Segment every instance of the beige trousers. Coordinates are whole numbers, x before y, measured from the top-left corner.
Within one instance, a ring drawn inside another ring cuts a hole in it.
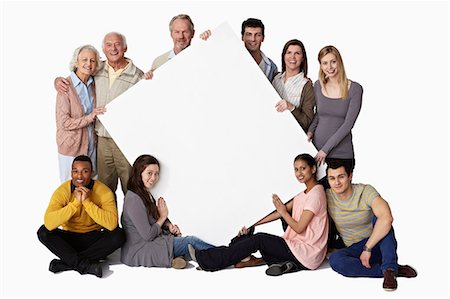
[[[115,193],[117,189],[118,179],[120,179],[123,193],[125,196],[127,189],[127,185],[131,170],[131,165],[121,151],[112,138],[102,137],[98,136],[97,153],[97,157],[98,179],[105,184]]]

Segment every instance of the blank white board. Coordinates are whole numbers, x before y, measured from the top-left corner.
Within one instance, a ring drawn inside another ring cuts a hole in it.
[[[184,235],[196,235],[216,245],[227,244],[243,225],[249,226],[274,209],[270,195],[276,192],[285,202],[305,188],[294,177],[293,162],[296,155],[307,152],[314,156],[317,152],[314,146],[306,141],[306,136],[290,112],[277,113],[274,106],[280,98],[242,43],[225,22],[214,30],[208,41],[198,41],[156,70],[153,79],[141,81],[107,106],[107,113],[100,118],[131,164],[140,154],[151,154],[158,158],[161,164],[160,182],[152,192],[155,197],[163,196],[167,202],[171,221],[179,225]],[[319,170],[319,178],[325,174],[322,166]]]

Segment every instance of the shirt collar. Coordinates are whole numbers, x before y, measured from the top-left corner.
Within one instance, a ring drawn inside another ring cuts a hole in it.
[[[169,52],[168,59],[171,59],[176,56],[176,55],[173,49]]]
[[[92,190],[92,189],[94,185],[95,180],[91,179],[90,183],[86,186],[88,189]],[[73,193],[73,191],[74,191],[76,187],[73,183],[72,180],[70,184],[71,186],[71,193]]]
[[[271,64],[271,63],[268,57],[261,51],[262,61],[266,62],[264,63],[270,66]]]
[[[287,79],[290,81],[295,81],[293,80],[299,81],[303,79],[304,79],[304,75],[303,71],[299,73],[298,74],[293,76]],[[286,76],[286,72],[283,72],[282,77],[283,81],[285,81]]]
[[[73,70],[70,74],[70,77],[74,86],[75,87],[76,87],[80,84],[84,84],[78,77],[74,71]],[[91,76],[90,76],[87,82],[86,86],[90,86],[94,81],[93,77]]]
[[[109,63],[107,60],[105,62],[107,66],[107,68],[109,72],[117,73],[121,72],[120,73],[127,69],[130,65],[132,61],[129,59],[125,57],[125,60],[128,62],[124,67],[117,70],[114,70],[114,69]]]

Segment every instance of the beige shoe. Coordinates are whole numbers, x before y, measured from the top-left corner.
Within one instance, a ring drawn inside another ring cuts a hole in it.
[[[172,260],[172,268],[177,269],[182,269],[186,268],[187,264],[186,260],[181,257],[177,257]]]

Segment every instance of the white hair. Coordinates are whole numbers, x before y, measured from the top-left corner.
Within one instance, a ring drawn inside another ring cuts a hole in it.
[[[71,60],[69,66],[70,71],[76,71],[77,69],[77,63],[79,55],[82,52],[80,51],[86,50],[90,51],[94,53],[96,57],[96,65],[94,73],[95,74],[99,69],[100,63],[99,65],[100,57],[99,53],[97,50],[94,46],[90,45],[84,45],[79,47],[74,51],[74,52]]]
[[[122,34],[117,32],[112,31],[114,32],[110,32],[105,35],[103,39],[102,46],[104,49],[105,45],[105,41],[107,36],[110,35],[114,34],[115,35],[119,36],[121,38],[124,48],[128,48],[127,47],[126,37]]]

